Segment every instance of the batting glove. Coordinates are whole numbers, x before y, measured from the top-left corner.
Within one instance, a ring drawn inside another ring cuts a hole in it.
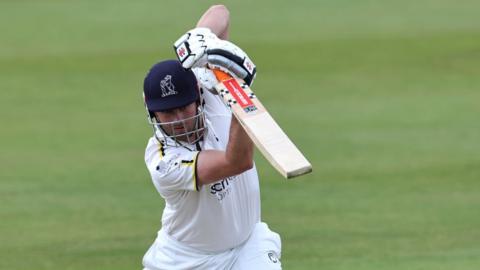
[[[216,35],[212,33],[210,29],[206,28],[196,28],[189,31],[181,37],[174,43],[174,47],[177,57],[182,64],[184,68],[202,67],[206,66],[207,62],[207,56],[205,53],[210,44],[218,40],[219,40]]]
[[[235,77],[243,79],[249,86],[252,85],[254,79],[256,75],[256,67],[245,52],[237,46],[231,42],[224,40],[217,40],[209,45],[206,51],[207,55],[207,61],[209,66],[214,68],[218,68],[226,72]]]

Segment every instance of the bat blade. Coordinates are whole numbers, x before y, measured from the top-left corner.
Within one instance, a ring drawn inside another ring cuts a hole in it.
[[[279,173],[287,179],[306,174],[312,171],[312,167],[310,163],[280,127],[247,85],[240,79],[236,79],[223,72],[218,70],[214,70],[216,76],[219,82],[215,87],[217,91],[227,106],[231,108],[233,114],[238,120],[246,132],[264,156]]]

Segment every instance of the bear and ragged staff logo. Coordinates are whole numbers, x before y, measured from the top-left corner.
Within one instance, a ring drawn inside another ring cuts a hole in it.
[[[161,80],[160,84],[161,90],[162,92],[161,97],[164,97],[177,94],[179,93],[176,90],[175,92],[175,87],[173,83],[171,82],[172,76],[170,75],[166,75],[164,79]]]

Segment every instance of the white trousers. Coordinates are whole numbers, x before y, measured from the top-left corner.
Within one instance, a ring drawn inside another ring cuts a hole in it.
[[[222,270],[226,269],[235,270],[253,270],[257,269],[268,270],[276,270],[281,269],[281,264],[280,260],[281,254],[281,240],[279,235],[268,228],[267,223],[257,223],[250,237],[241,245],[230,250],[219,253],[210,253],[197,250],[189,247],[171,237],[161,230],[160,231],[157,238],[145,255],[143,259],[144,270],[183,269],[205,269],[212,270],[217,269]]]

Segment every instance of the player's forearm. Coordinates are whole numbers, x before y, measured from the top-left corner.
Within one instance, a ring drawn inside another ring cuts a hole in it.
[[[209,8],[202,16],[197,23],[197,27],[205,27],[210,29],[215,35],[221,39],[227,40],[229,35],[229,27],[230,17],[228,9],[223,5],[214,5]]]
[[[235,118],[233,116],[230,129],[229,140],[226,151],[212,150],[202,150],[199,155],[197,161],[196,179],[199,186],[215,182],[226,177],[237,175],[253,167],[253,154],[254,152],[253,143]]]
[[[238,169],[237,173],[240,173],[253,167],[253,161],[254,147],[253,143],[244,130],[236,118],[232,116],[229,138],[225,155],[226,155],[227,162]]]

